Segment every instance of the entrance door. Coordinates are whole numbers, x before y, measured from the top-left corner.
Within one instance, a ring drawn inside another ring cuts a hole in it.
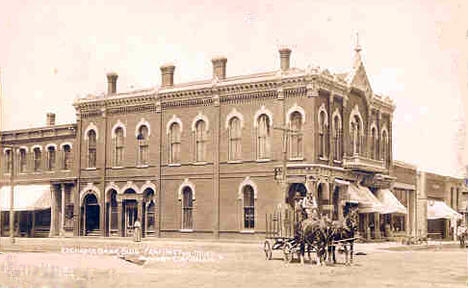
[[[135,221],[136,221],[138,216],[137,213],[137,204],[135,200],[128,200],[126,201],[125,202],[125,224],[124,222],[125,228],[125,236],[128,237],[133,235],[133,230]]]

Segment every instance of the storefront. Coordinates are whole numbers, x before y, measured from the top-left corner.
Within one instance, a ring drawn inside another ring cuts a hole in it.
[[[48,237],[51,224],[51,194],[50,185],[16,185],[14,188],[14,201],[13,205],[14,217],[14,231],[16,237]],[[9,213],[11,207],[10,198],[11,189],[10,186],[3,186],[0,190],[0,208],[1,214],[0,225],[1,229],[0,234],[3,236],[9,236],[9,228],[10,224]]]
[[[427,217],[428,237],[434,239],[447,239],[450,235],[450,230],[457,226],[457,220],[462,220],[463,216],[444,203],[446,202],[439,200],[427,200]]]

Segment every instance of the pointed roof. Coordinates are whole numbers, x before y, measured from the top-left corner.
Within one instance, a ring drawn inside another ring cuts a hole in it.
[[[358,88],[366,92],[366,96],[368,93],[372,94],[372,89],[362,60],[361,53],[362,49],[359,42],[359,36],[357,33],[356,38],[356,44],[354,49],[355,53],[354,57],[353,68],[351,72],[347,76],[346,80],[350,85]]]

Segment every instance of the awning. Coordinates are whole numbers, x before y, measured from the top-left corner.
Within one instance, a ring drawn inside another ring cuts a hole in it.
[[[338,179],[336,179],[334,180],[335,184],[342,186],[346,186],[350,184],[350,182],[344,180]]]
[[[358,203],[358,209],[359,213],[384,213],[385,209],[383,205],[380,202],[368,188],[358,185],[352,184],[348,186],[347,192],[348,190],[346,202],[354,203]]]
[[[462,219],[462,215],[458,213],[447,205],[443,201],[435,200],[428,200],[427,203],[427,218],[428,220],[439,219]]]
[[[376,194],[376,195],[378,199],[382,204],[385,208],[385,213],[383,214],[407,214],[408,212],[406,207],[402,204],[399,201],[396,197],[390,190],[386,189],[379,189]]]
[[[50,185],[14,185],[14,204],[13,211],[24,211],[41,210],[51,208],[51,196]],[[4,186],[0,188],[0,211],[10,211],[10,186]]]

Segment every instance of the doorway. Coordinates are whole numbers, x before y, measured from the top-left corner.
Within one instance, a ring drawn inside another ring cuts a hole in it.
[[[134,224],[138,217],[137,201],[135,200],[125,200],[124,203],[125,218],[124,221],[124,235],[125,237],[129,237],[133,235]]]

